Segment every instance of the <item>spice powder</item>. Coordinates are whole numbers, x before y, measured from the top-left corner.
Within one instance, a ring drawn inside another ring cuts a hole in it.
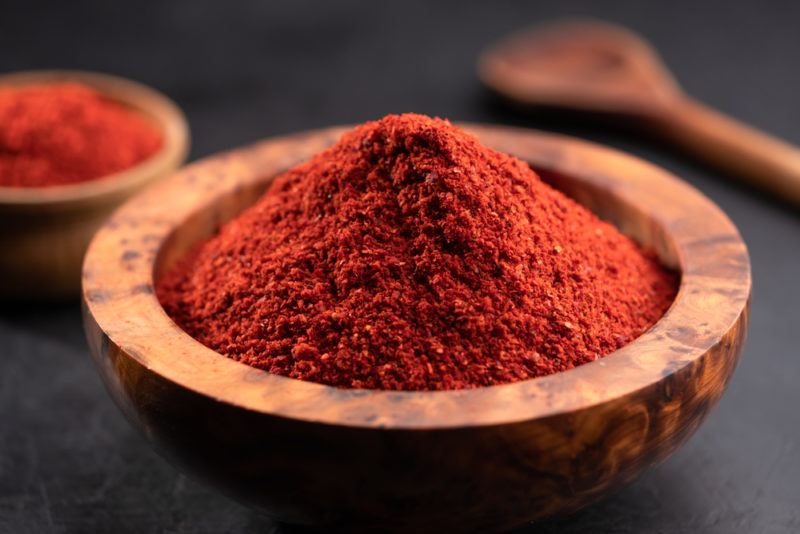
[[[157,295],[171,318],[199,341],[232,359],[281,375],[342,387],[400,390],[446,390],[503,384],[563,371],[600,358],[634,339],[661,317],[676,295],[677,276],[663,268],[652,254],[543,181],[523,161],[482,146],[476,138],[443,120],[405,113],[356,127],[330,148],[276,178],[260,200],[175,265],[157,282]]]
[[[133,166],[153,155],[162,145],[162,134],[136,112],[84,85],[73,82],[17,86],[0,86],[0,186],[13,187],[44,187],[74,184],[107,176]]]

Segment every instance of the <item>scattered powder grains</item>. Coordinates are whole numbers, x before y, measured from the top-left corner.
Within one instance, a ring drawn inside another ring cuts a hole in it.
[[[135,165],[155,153],[162,146],[161,134],[139,114],[85,86],[75,83],[55,83],[50,84],[19,86],[0,86],[0,186],[23,187],[40,187],[72,184],[103,177]]]
[[[676,293],[676,279],[627,237],[545,183],[522,161],[482,146],[475,137],[442,120],[407,113],[366,124],[344,135],[336,145],[277,178],[259,202],[184,259],[158,282],[157,293],[169,315],[197,340],[234,359],[277,374],[343,387],[406,390],[456,389],[507,383],[565,370],[604,356],[638,336],[664,313]]]

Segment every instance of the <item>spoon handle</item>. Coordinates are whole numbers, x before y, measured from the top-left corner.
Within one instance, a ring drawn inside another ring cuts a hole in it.
[[[659,117],[668,138],[696,156],[733,174],[759,188],[766,190],[795,205],[800,205],[800,149],[784,141],[729,117],[685,96],[668,107],[667,111]]]

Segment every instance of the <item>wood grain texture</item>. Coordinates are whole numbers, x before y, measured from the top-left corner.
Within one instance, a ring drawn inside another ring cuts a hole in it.
[[[138,165],[102,179],[70,185],[42,188],[0,187],[0,298],[28,299],[73,297],[80,292],[81,265],[85,251],[93,235],[109,215],[125,200],[147,185],[172,173],[184,160],[188,151],[188,127],[182,113],[174,103],[156,91],[134,82],[108,75],[75,71],[31,71],[0,76],[0,85],[21,85],[69,80],[83,83],[138,111],[154,123],[163,132],[164,142],[159,152]]]
[[[637,35],[623,28],[600,22],[573,22],[552,25],[522,32],[502,41],[484,53],[479,62],[479,75],[487,86],[508,99],[526,106],[547,106],[585,111],[629,119],[630,124],[670,142],[698,158],[777,196],[787,202],[800,206],[800,149],[786,142],[717,112],[685,95],[653,49]]]
[[[663,260],[683,272],[677,299],[661,321],[635,341],[603,359],[563,373],[502,386],[444,392],[398,392],[338,389],[270,374],[223,357],[190,338],[168,318],[153,294],[153,277],[224,222],[255,201],[271,178],[336,141],[341,128],[279,138],[193,164],[123,205],[97,235],[88,250],[83,276],[85,326],[92,353],[112,396],[127,415],[166,457],[196,476],[284,521],[365,530],[500,530],[552,514],[568,512],[596,500],[668,456],[691,435],[722,394],[738,360],[747,327],[750,275],[748,253],[734,226],[716,206],[691,187],[654,166],[624,154],[573,139],[514,129],[468,125],[485,144],[525,159],[546,178],[641,242],[654,246]]]

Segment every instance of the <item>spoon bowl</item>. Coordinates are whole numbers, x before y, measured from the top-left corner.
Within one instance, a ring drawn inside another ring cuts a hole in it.
[[[661,106],[680,95],[679,88],[652,48],[634,34],[622,28],[599,22],[574,22],[561,24],[515,34],[483,53],[479,60],[478,72],[485,84],[510,100],[530,105],[566,108],[604,114],[641,116],[654,114]]]
[[[517,129],[466,125],[484,144],[527,160],[543,177],[640,242],[655,249],[664,263],[681,271],[680,290],[672,307],[656,325],[630,344],[599,360],[562,373],[505,385],[456,391],[410,392],[341,389],[274,375],[227,358],[186,335],[167,315],[154,295],[154,280],[195,245],[255,201],[273,177],[332,144],[344,130],[331,129],[278,138],[196,163],[125,203],[98,233],[88,251],[83,274],[84,323],[92,353],[112,398],[159,451],[185,471],[281,521],[351,530],[492,531],[506,529],[553,514],[569,512],[603,497],[670,455],[694,432],[722,394],[738,360],[746,331],[751,272],[746,248],[733,224],[714,204],[690,186],[648,163],[615,151],[573,139]]]

